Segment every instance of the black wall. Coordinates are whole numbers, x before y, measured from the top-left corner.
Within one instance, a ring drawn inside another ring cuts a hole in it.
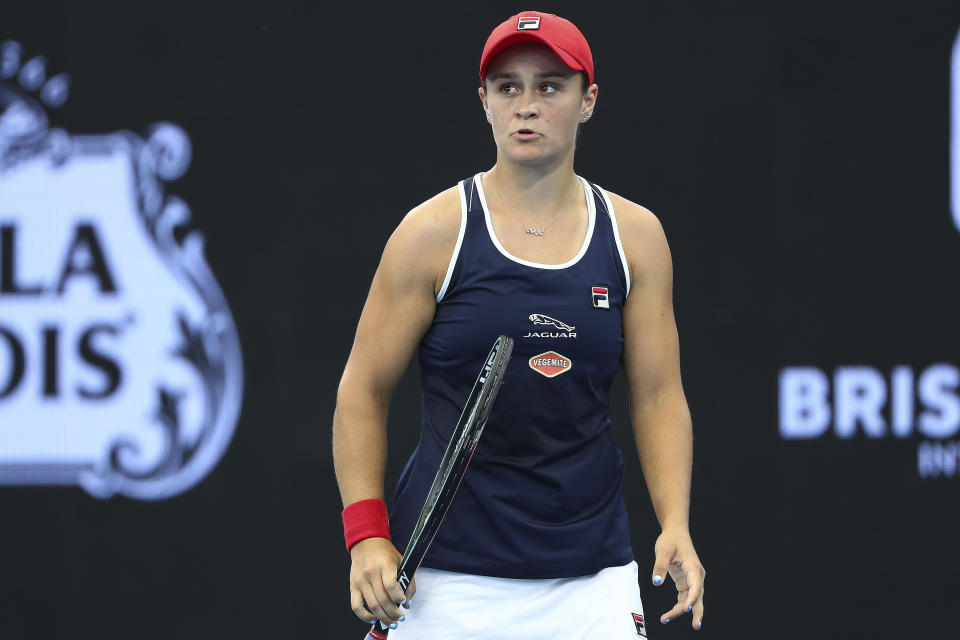
[[[894,365],[958,364],[960,234],[950,218],[948,157],[950,53],[960,25],[960,5],[949,1],[760,3],[659,0],[629,3],[555,3],[538,7],[569,17],[587,34],[597,62],[598,106],[577,150],[577,173],[650,208],[661,218],[673,251],[684,379],[696,435],[691,524],[694,540],[709,573],[704,633],[719,638],[952,638],[957,598],[958,477],[919,478],[916,457],[922,437],[782,439],[778,428],[779,374],[786,367],[870,366],[887,375]],[[52,115],[55,125],[76,133],[141,132],[157,121],[175,122],[190,135],[195,153],[190,170],[168,189],[188,202],[240,331],[246,370],[244,409],[230,449],[215,470],[195,488],[168,501],[96,500],[77,488],[0,488],[0,634],[5,638],[360,638],[366,629],[348,609],[348,569],[330,450],[330,425],[337,385],[372,274],[387,236],[409,208],[494,162],[494,148],[475,94],[480,51],[490,28],[524,6],[502,3],[322,7],[313,2],[10,3],[0,8],[0,39],[13,39],[73,78],[69,101]],[[641,577],[651,571],[656,525],[631,440],[622,381],[611,410],[628,465],[626,491]],[[391,415],[388,495],[417,439],[419,413],[417,375],[412,368],[395,392]],[[672,584],[658,589],[641,583],[648,618],[668,609]],[[650,631],[651,638],[689,637],[687,617]]]

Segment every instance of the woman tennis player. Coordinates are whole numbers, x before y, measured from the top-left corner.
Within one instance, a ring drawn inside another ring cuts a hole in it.
[[[592,118],[598,97],[590,48],[573,23],[554,15],[530,11],[510,17],[491,32],[481,57],[479,96],[497,148],[494,166],[429,199],[406,216],[389,239],[360,318],[353,346],[340,384],[333,433],[334,463],[344,505],[345,538],[352,557],[350,595],[353,612],[369,623],[376,615],[398,639],[633,638],[647,635],[622,490],[624,460],[610,432],[609,389],[621,366],[625,371],[637,449],[661,532],[656,542],[652,581],[659,586],[669,573],[678,591],[676,606],[659,617],[662,624],[690,612],[693,629],[702,628],[704,570],[692,543],[688,522],[692,450],[691,420],[681,383],[676,326],[672,306],[672,263],[663,230],[653,213],[574,174],[573,162],[578,127]],[[461,409],[493,339],[501,333],[515,339],[514,349],[499,395],[466,476],[412,584],[404,591],[396,580],[397,567]],[[390,393],[416,350],[422,377],[422,435],[397,485],[388,525],[383,486],[387,445],[385,429]]]

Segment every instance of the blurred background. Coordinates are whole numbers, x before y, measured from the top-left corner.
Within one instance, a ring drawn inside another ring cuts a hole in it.
[[[306,2],[60,3],[7,1],[0,8],[0,633],[5,638],[361,638],[367,627],[350,612],[339,500],[329,447],[336,388],[384,241],[407,210],[495,161],[495,150],[476,95],[478,58],[490,29],[522,8],[555,12],[576,22],[592,45],[600,90],[597,110],[577,148],[576,172],[656,212],[672,246],[684,382],[696,429],[691,531],[709,575],[703,634],[720,638],[944,638],[956,635],[960,469],[960,51],[960,3],[944,1],[724,2],[672,0],[527,6],[499,2],[348,7]],[[631,439],[623,380],[616,383],[611,416],[627,462],[625,490],[641,578],[651,573],[657,527]],[[393,396],[387,495],[419,437],[419,390],[414,363]],[[672,587],[641,582],[647,618],[669,609]],[[684,638],[694,634],[687,617],[649,630],[650,638]]]

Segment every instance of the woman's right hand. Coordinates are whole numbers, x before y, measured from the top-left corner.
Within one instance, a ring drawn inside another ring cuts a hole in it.
[[[352,563],[350,577],[351,605],[355,614],[364,621],[372,624],[376,620],[371,620],[372,615],[388,626],[398,622],[403,615],[400,605],[410,608],[409,600],[414,596],[416,589],[415,578],[411,583],[405,595],[396,578],[398,568],[402,556],[389,540],[379,537],[372,537],[360,541],[351,548]]]

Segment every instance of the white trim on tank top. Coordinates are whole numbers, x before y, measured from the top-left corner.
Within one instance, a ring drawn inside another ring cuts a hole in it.
[[[618,251],[622,264],[625,276],[625,288],[624,299],[629,295],[630,287],[630,276],[629,267],[623,247],[613,206],[608,194],[603,188],[597,185],[606,205],[610,217],[615,240]]]
[[[462,180],[458,185],[459,198],[461,207],[461,221],[457,240],[440,290],[436,297],[436,301],[440,303],[446,292],[451,279],[460,250],[465,233],[467,218],[467,206],[464,189]]]
[[[527,266],[544,269],[563,269],[575,265],[585,254],[590,244],[594,232],[596,211],[590,187],[586,180],[580,176],[576,176],[582,184],[588,211],[588,229],[582,245],[578,253],[570,260],[561,264],[545,264],[528,261],[510,254],[501,244],[494,231],[482,184],[481,177],[484,172],[480,172],[474,176],[474,184],[476,185],[484,213],[486,225],[490,239],[501,254],[513,261]]]

